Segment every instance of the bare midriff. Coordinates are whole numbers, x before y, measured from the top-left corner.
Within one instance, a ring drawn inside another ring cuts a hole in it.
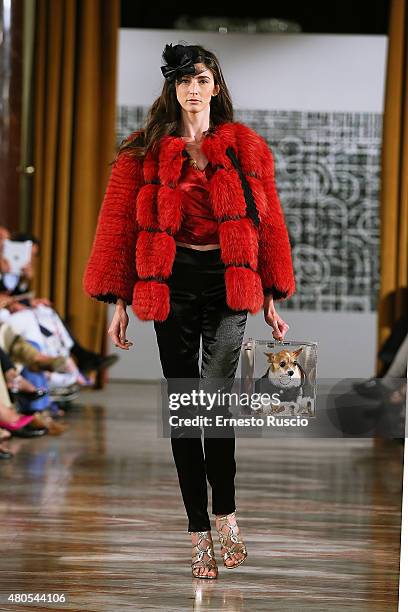
[[[211,250],[220,248],[220,244],[208,244],[204,245],[190,244],[185,243],[177,241],[176,240],[176,245],[177,245],[197,250],[203,250],[201,251],[207,250]]]

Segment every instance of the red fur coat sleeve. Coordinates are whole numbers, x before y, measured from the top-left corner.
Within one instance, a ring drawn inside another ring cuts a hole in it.
[[[261,137],[261,153],[263,160],[262,166],[263,170],[262,181],[268,204],[268,214],[260,225],[259,230],[259,240],[258,269],[265,295],[271,295],[275,299],[282,299],[290,297],[296,291],[296,287],[290,243],[285,218],[276,188],[273,155],[266,141]]]
[[[142,183],[142,165],[140,161],[132,157],[125,151],[120,154],[113,166],[99,215],[91,252],[83,276],[83,289],[91,297],[101,301],[115,303],[118,297],[122,298],[129,305],[132,301],[133,288],[137,278],[135,263],[135,248],[138,230],[136,218],[136,199],[137,193]]]

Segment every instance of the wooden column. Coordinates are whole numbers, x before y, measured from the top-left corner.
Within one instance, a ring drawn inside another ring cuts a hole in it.
[[[14,231],[19,229],[19,217],[20,201],[19,188],[20,174],[19,170],[20,158],[21,114],[22,68],[23,7],[22,0],[0,0],[0,81],[2,85],[0,89],[0,104],[2,111],[0,115],[0,225],[5,226],[10,230]]]

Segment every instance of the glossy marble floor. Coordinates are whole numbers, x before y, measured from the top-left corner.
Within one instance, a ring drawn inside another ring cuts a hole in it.
[[[85,391],[65,419],[71,426],[61,437],[45,436],[36,440],[13,439],[8,445],[16,454],[13,460],[0,462],[1,553],[1,610],[81,610],[113,612],[123,610],[205,611],[345,611],[397,611],[402,469],[402,446],[391,443],[375,449],[372,440],[319,439],[299,440],[238,438],[237,443],[237,514],[248,549],[248,560],[238,570],[225,570],[221,563],[218,581],[193,580],[190,571],[190,542],[169,440],[157,434],[157,385],[112,383],[103,391]],[[9,593],[65,594],[66,603],[23,606],[5,602]]]

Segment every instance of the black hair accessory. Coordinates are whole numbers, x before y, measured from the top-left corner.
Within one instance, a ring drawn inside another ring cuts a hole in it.
[[[162,55],[163,59],[166,63],[161,69],[163,75],[169,82],[173,82],[179,75],[186,74],[195,74],[195,70],[194,63],[197,61],[198,55],[196,47],[189,45],[176,44],[175,46],[166,44],[164,51]]]

